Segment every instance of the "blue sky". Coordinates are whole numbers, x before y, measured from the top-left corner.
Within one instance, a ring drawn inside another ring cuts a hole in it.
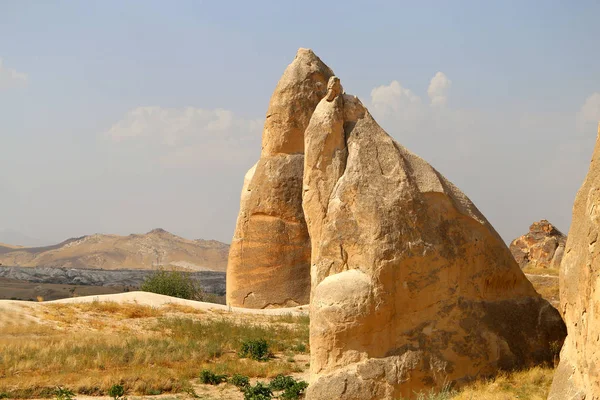
[[[243,176],[259,156],[261,127],[272,89],[299,47],[311,47],[340,77],[346,91],[359,96],[390,135],[435,166],[470,197],[507,241],[524,232],[532,221],[546,218],[568,231],[573,198],[587,171],[600,117],[600,53],[598,49],[600,3],[589,1],[504,1],[495,3],[476,1],[389,2],[161,1],[0,1],[0,200],[0,229],[12,229],[47,242],[95,232],[128,234],[161,227],[190,238],[212,238],[229,242],[234,226]],[[434,76],[440,76],[442,103],[434,106],[429,91]]]

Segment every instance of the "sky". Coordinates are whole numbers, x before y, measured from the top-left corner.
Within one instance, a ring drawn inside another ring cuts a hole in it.
[[[574,197],[587,172],[600,118],[600,54],[598,50],[600,3],[596,1],[456,1],[292,2],[270,1],[41,1],[0,0],[0,232],[14,232],[47,244],[91,233],[136,234],[160,227],[190,239],[203,238],[231,242],[244,174],[260,156],[261,133],[270,94],[299,47],[309,47],[339,75],[346,92],[358,96],[386,131],[407,148],[425,159],[467,194],[507,242],[526,232],[532,222],[545,218],[567,233]]]

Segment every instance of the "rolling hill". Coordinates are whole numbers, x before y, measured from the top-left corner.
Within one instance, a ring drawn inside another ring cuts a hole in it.
[[[211,240],[188,240],[170,233],[162,229],[155,229],[145,234],[133,234],[126,236],[103,234],[97,234],[69,239],[56,245],[41,247],[25,247],[0,244],[0,264],[5,266],[74,268],[83,269],[150,269],[160,267],[171,267],[193,271],[226,271],[229,244]]]

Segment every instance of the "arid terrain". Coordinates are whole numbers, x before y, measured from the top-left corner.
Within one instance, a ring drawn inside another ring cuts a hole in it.
[[[221,296],[225,295],[225,272],[229,245],[213,240],[188,240],[172,234],[161,229],[156,229],[144,234],[135,234],[124,236],[99,234],[70,239],[56,245],[43,247],[25,247],[0,243],[0,299],[34,300],[41,298],[48,300],[81,296],[120,293],[138,288],[147,276],[158,268],[175,269],[190,272],[199,282],[205,292]]]
[[[244,310],[139,292],[124,294],[61,300],[55,302],[35,303],[0,301],[0,397],[20,399],[50,398],[57,385],[74,390],[77,399],[108,399],[107,390],[116,383],[123,384],[129,399],[153,398],[172,399],[243,399],[242,393],[229,382],[216,385],[200,384],[199,375],[203,369],[226,375],[240,374],[250,377],[250,383],[266,382],[279,374],[291,375],[298,380],[308,380],[308,319],[305,308],[266,310]],[[444,398],[493,400],[528,399],[532,400],[545,399],[551,379],[552,369],[535,368],[513,374],[503,374],[491,381],[476,382]],[[266,361],[256,361],[238,356],[241,343],[265,338],[273,355]]]
[[[0,300],[16,300],[37,301],[38,298],[48,301],[71,297],[86,296],[120,293],[127,291],[129,287],[120,285],[114,286],[73,285],[58,284],[56,283],[38,283],[15,279],[5,278],[0,278]]]

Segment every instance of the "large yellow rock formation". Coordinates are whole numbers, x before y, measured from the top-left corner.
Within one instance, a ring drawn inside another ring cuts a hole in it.
[[[310,290],[310,242],[302,209],[302,195],[304,131],[318,102],[326,93],[327,80],[334,74],[310,49],[300,49],[295,58],[283,74],[271,98],[264,127],[261,157],[257,164],[247,172],[242,192],[240,210],[230,250],[227,272],[227,303],[236,307],[259,308],[293,306],[308,303]]]
[[[337,77],[329,81],[329,93],[318,103],[305,132],[305,152],[303,206],[312,245],[311,275],[312,279],[310,340],[311,360],[311,382],[307,399],[386,399],[409,398],[421,389],[438,388],[447,383],[460,384],[473,378],[494,375],[497,371],[552,361],[552,346],[559,346],[567,333],[558,311],[538,295],[524,275],[501,238],[468,198],[430,165],[394,141],[376,122],[356,97],[345,95]]]
[[[578,192],[574,203],[572,221],[560,270],[560,305],[568,330],[568,335],[560,356],[560,363],[554,378],[549,400],[600,400],[600,249],[598,243],[598,238],[600,231],[600,125],[598,135],[590,167],[584,183]]]

